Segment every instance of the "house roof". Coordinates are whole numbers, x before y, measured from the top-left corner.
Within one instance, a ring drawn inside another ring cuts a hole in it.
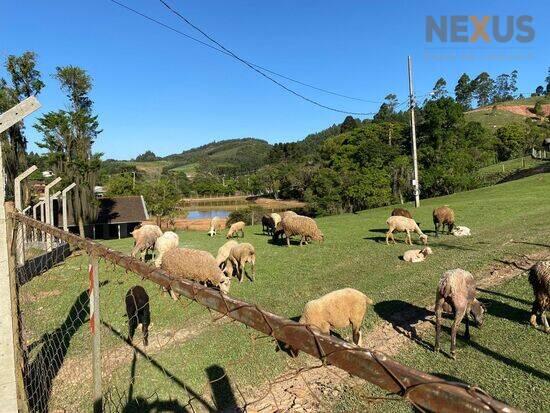
[[[99,205],[95,224],[116,224],[141,222],[147,220],[149,217],[144,200],[142,196],[121,196],[119,197],[105,197],[97,199]],[[71,208],[69,208],[68,219],[68,225],[73,227],[75,224]],[[62,224],[61,210],[59,213],[59,224]]]

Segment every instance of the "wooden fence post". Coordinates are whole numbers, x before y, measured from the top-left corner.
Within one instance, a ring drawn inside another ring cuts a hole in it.
[[[102,396],[101,373],[101,346],[100,323],[99,277],[98,264],[98,258],[90,254],[89,261],[89,271],[90,287],[89,294],[90,316],[90,330],[92,338],[92,359],[93,381],[93,409],[94,413],[101,413],[103,405]]]

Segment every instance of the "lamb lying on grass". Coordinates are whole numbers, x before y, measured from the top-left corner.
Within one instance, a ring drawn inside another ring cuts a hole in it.
[[[463,226],[457,226],[452,229],[451,234],[457,237],[471,236],[471,232],[470,228]]]
[[[173,248],[177,248],[179,245],[179,236],[175,233],[171,231],[166,231],[156,240],[155,245],[156,256],[155,261],[155,266],[160,267],[162,260],[164,254],[169,250]]]
[[[405,243],[412,245],[412,242],[410,233],[415,232],[418,234],[420,239],[424,245],[427,245],[428,238],[420,229],[416,222],[412,219],[401,216],[392,216],[385,222],[388,226],[388,231],[386,234],[386,244],[390,245],[388,241],[391,236],[391,238],[393,243],[396,244],[393,234],[394,231],[402,232],[406,232],[406,236]]]
[[[205,251],[183,248],[173,248],[165,253],[161,265],[161,269],[174,276],[180,277],[207,285],[211,285],[219,288],[222,292],[227,294],[229,291],[231,279],[225,275],[219,267],[215,258],[209,253]],[[179,295],[170,290],[172,298],[177,299]]]
[[[456,357],[456,337],[458,328],[463,318],[466,317],[466,321],[465,339],[470,340],[469,323],[469,316],[472,316],[477,326],[481,327],[485,310],[484,306],[476,298],[476,283],[471,273],[462,269],[454,269],[445,272],[441,278],[436,293],[435,309],[436,319],[436,333],[434,351],[438,352],[440,347],[440,337],[442,313],[444,309],[451,310],[454,314],[454,320],[451,330],[451,342],[450,355],[454,360]]]
[[[140,252],[140,259],[144,260],[149,251],[154,250],[156,240],[162,235],[162,231],[157,225],[149,224],[145,224],[135,229],[131,234],[134,239],[134,247],[131,254],[133,258]]]
[[[372,300],[360,291],[350,288],[343,288],[329,293],[317,299],[309,301],[305,306],[301,317],[298,323],[307,325],[316,330],[327,335],[334,329],[345,328],[351,324],[353,336],[353,342],[357,345],[361,346],[361,334],[360,329],[368,306],[373,304]],[[294,357],[298,354],[298,350],[291,348],[291,353]]]
[[[431,248],[430,247],[426,247],[421,250],[417,249],[411,250],[406,251],[403,256],[403,261],[414,263],[421,262],[425,261],[426,257],[431,254],[433,254],[433,252]]]

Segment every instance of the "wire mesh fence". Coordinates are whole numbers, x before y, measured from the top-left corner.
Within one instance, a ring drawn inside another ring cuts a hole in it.
[[[422,410],[439,411],[515,411],[476,388],[443,380],[401,365],[380,353],[356,346],[338,338],[317,333],[307,326],[262,310],[257,305],[238,300],[215,289],[172,276],[147,263],[132,258],[122,253],[19,214],[13,214],[13,255],[24,254],[24,260],[16,272],[21,365],[27,405],[30,411],[91,411],[123,412],[162,411],[331,411],[331,399],[353,375],[355,384],[364,384],[366,380]],[[43,232],[52,240],[29,254],[36,245],[28,234]],[[290,346],[314,357],[288,357]],[[165,292],[166,288],[183,296],[175,301]]]

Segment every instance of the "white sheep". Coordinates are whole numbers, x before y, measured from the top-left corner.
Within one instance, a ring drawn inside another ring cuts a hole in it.
[[[405,243],[412,245],[412,242],[410,232],[416,232],[419,236],[420,240],[422,241],[424,245],[427,245],[428,238],[420,229],[416,222],[412,219],[401,216],[390,216],[386,222],[389,228],[386,234],[386,244],[390,245],[389,244],[388,240],[390,236],[394,244],[396,243],[393,234],[394,231],[402,232],[406,232],[406,238]]]
[[[231,279],[224,274],[217,264],[216,260],[210,253],[205,251],[185,248],[174,248],[165,252],[161,265],[161,269],[174,276],[180,277],[207,285],[210,284],[219,288],[222,292],[227,294],[229,291]],[[171,290],[172,298],[177,299],[178,295]]]
[[[241,221],[238,221],[230,226],[229,230],[226,237],[227,239],[231,238],[237,234],[239,232],[241,233],[241,237],[245,238],[244,237],[244,227],[246,226],[245,222]]]
[[[218,230],[224,229],[223,228],[221,219],[217,216],[214,216],[211,220],[210,224],[210,228],[208,232],[208,234],[212,237],[216,235]]]
[[[271,213],[270,215],[273,220],[275,227],[277,227],[277,226],[281,220],[282,219],[280,214],[276,213]]]
[[[403,260],[407,262],[415,263],[424,261],[428,255],[433,254],[433,252],[431,248],[430,247],[426,247],[421,250],[417,249],[411,250],[406,251],[403,256]]]
[[[154,250],[155,243],[158,237],[162,236],[162,231],[157,225],[149,224],[145,224],[135,229],[131,234],[134,239],[134,247],[131,253],[132,257],[135,257],[138,252],[140,253],[140,259],[144,260],[145,257],[149,251]]]
[[[360,329],[368,306],[373,304],[372,300],[363,293],[357,290],[350,288],[343,288],[329,293],[317,299],[309,301],[305,306],[301,317],[298,323],[307,325],[325,334],[329,334],[330,330],[347,327],[351,324],[353,336],[353,342],[358,345],[361,345],[361,334]],[[292,355],[297,355],[297,350],[291,348]]]
[[[452,229],[451,234],[457,237],[471,236],[471,232],[470,228],[463,226],[457,226]]]
[[[251,263],[252,269],[252,275],[251,280],[254,281],[255,277],[255,265],[256,255],[254,246],[249,243],[241,243],[231,248],[225,268],[227,269],[226,274],[230,276],[233,274],[233,269],[237,270],[237,276],[240,282],[242,282],[244,273],[248,276],[245,269],[246,263]]]
[[[179,236],[175,232],[167,231],[162,234],[162,236],[158,237],[155,243],[155,250],[156,254],[155,265],[156,267],[160,267],[162,260],[164,254],[169,250],[173,248],[177,248],[179,245]]]
[[[236,246],[239,245],[237,241],[233,240],[229,240],[219,248],[217,253],[216,260],[218,264],[222,269],[226,262],[229,257],[231,249]]]

